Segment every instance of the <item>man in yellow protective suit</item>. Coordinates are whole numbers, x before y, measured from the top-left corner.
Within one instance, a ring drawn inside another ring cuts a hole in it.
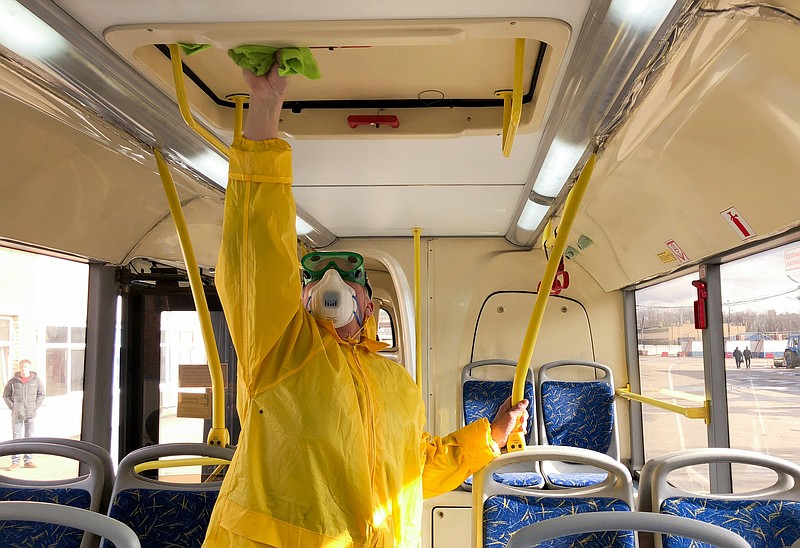
[[[527,423],[526,400],[512,407],[508,399],[491,424],[483,419],[440,439],[424,432],[425,412],[419,390],[404,368],[376,353],[384,345],[363,335],[362,328],[373,312],[364,271],[357,254],[313,254],[302,259],[307,284],[302,290],[297,253],[290,145],[276,137],[286,84],[273,67],[263,78],[244,72],[252,95],[243,137],[232,145],[224,218],[223,237],[217,272],[217,285],[239,361],[237,404],[242,426],[238,447],[213,512],[204,547],[418,547],[423,498],[450,491],[496,456],[517,422]],[[325,306],[339,310],[327,314]]]

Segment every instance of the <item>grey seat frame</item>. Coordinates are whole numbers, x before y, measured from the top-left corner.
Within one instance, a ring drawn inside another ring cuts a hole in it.
[[[506,548],[529,548],[538,543],[563,537],[569,535],[595,532],[633,530],[677,535],[723,548],[751,548],[746,540],[732,532],[718,526],[683,517],[643,512],[611,512],[603,511],[576,514],[554,518],[527,526],[514,533]]]
[[[4,501],[0,503],[0,520],[32,521],[65,526],[83,530],[112,541],[117,548],[140,548],[141,544],[135,533],[128,527],[122,523],[107,516],[91,511],[63,505],[49,503],[22,501],[18,502]]]
[[[54,455],[74,460],[87,467],[87,473],[74,478],[70,478],[54,480],[34,480],[18,478],[0,474],[0,487],[37,490],[56,488],[64,488],[81,489],[88,492],[90,497],[89,511],[97,512],[101,510],[105,479],[108,469],[107,463],[103,463],[104,459],[97,455],[95,450],[73,440],[69,443],[61,443],[65,440],[56,438],[48,439],[27,438],[0,442],[0,456],[19,454],[24,453]],[[91,545],[94,536],[90,534],[85,534],[80,547],[85,548]]]

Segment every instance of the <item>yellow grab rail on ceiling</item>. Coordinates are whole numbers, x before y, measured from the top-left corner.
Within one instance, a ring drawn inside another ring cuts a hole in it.
[[[182,59],[180,46],[176,44],[169,44],[168,46],[170,53],[176,95],[179,107],[184,120],[190,128],[191,128],[224,155],[229,158],[230,153],[229,148],[218,138],[204,127],[197,123],[194,119],[187,99],[182,66]]]
[[[629,383],[625,388],[621,388],[616,391],[616,395],[623,398],[658,407],[684,416],[690,419],[703,419],[708,425],[710,421],[710,400],[703,400],[703,407],[690,407],[673,404],[660,400],[631,392]]]
[[[496,91],[495,95],[502,98],[504,103],[503,114],[502,152],[504,157],[509,157],[521,118],[525,44],[525,39],[519,38],[515,40],[515,59],[513,83],[513,87],[512,91]]]
[[[569,193],[565,203],[563,215],[557,231],[557,235],[542,279],[535,303],[525,335],[520,355],[516,368],[512,393],[512,405],[524,399],[525,381],[548,300],[561,258],[565,250],[570,231],[594,168],[597,154],[592,154],[583,168],[577,181]],[[525,442],[521,427],[509,436],[507,447],[509,451],[516,451],[525,449]]]
[[[416,382],[421,391],[423,390],[422,375],[422,344],[421,321],[421,242],[421,228],[416,227],[412,229],[414,241],[414,291],[415,313],[415,321],[416,375]]]
[[[207,441],[208,445],[227,446],[230,441],[229,433],[225,426],[224,403],[224,381],[209,311],[199,269],[177,191],[167,163],[158,149],[153,149],[162,183],[175,226],[186,267],[192,293],[200,322],[204,344],[209,366],[212,388],[212,426],[209,432]]]

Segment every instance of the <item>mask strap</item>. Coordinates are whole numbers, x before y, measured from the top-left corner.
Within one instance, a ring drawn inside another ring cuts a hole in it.
[[[357,299],[356,298],[355,294],[352,294],[352,297],[355,303],[355,310],[353,314],[354,318],[359,326],[360,327],[359,331],[364,328],[363,327],[363,320],[360,320],[359,317],[360,307]]]

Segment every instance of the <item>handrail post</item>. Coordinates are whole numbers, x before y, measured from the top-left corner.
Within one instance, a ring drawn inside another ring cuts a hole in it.
[[[422,344],[421,321],[421,228],[415,226],[412,230],[414,241],[414,290],[415,312],[415,337],[416,359],[416,382],[421,392],[423,388],[422,377]]]
[[[503,116],[502,151],[504,157],[509,157],[513,146],[514,141],[521,118],[522,106],[522,97],[524,66],[525,38],[517,38],[515,41],[515,59],[512,91],[503,90],[495,92],[496,96],[503,98],[504,103]]]
[[[168,46],[170,53],[176,96],[181,113],[185,122],[190,127],[225,156],[229,157],[230,153],[229,148],[218,138],[204,127],[196,122],[191,112],[186,93],[182,64],[182,59],[180,47],[176,44],[169,44]]]
[[[565,203],[563,215],[559,225],[557,234],[540,286],[523,342],[516,368],[512,392],[512,405],[524,399],[524,393],[525,381],[546,307],[562,256],[565,250],[570,231],[594,168],[597,153],[593,153],[584,166],[577,181],[569,193]],[[509,437],[508,447],[509,452],[525,449],[524,437],[521,432],[521,424]]]
[[[168,202],[177,233],[188,275],[191,289],[200,322],[204,344],[209,366],[212,388],[212,426],[206,442],[210,445],[227,446],[230,441],[229,431],[225,428],[224,403],[224,384],[221,365],[212,326],[210,314],[197,262],[177,191],[167,164],[159,150],[153,149],[165,194]]]
[[[249,95],[240,93],[229,95],[225,98],[233,101],[235,105],[234,132],[234,140],[238,139],[242,134],[243,129],[244,107],[244,103],[249,100]]]

